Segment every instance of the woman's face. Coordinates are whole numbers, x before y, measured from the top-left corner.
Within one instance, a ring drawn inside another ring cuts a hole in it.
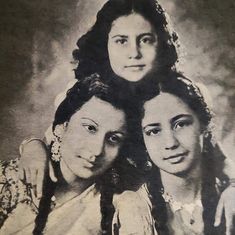
[[[83,105],[81,109],[74,114],[71,118],[67,129],[62,139],[61,148],[62,157],[67,167],[71,170],[73,174],[81,178],[86,179],[102,174],[106,169],[110,167],[112,163],[117,157],[121,146],[126,135],[125,115],[123,111],[115,109],[111,104],[94,97]]]
[[[171,174],[179,174],[186,173],[198,165],[200,157],[200,127],[198,118],[192,110],[179,98],[169,93],[160,93],[160,95],[148,101],[144,105],[145,115],[142,121],[143,134],[146,147],[150,157],[154,164],[162,170]]]
[[[134,82],[141,80],[152,68],[156,57],[157,37],[156,33],[153,28],[151,24],[139,14],[134,13],[129,15],[120,17],[115,20],[112,25],[108,38],[108,50],[110,63],[113,71],[119,76],[129,81]]]

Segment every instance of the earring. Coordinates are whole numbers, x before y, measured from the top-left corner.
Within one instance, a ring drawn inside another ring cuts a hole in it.
[[[200,135],[199,138],[199,142],[201,153],[203,151],[204,139],[204,133]]]
[[[54,130],[53,135],[54,136],[52,141],[51,150],[51,159],[56,162],[58,162],[60,161],[62,156],[60,150],[61,145],[62,137],[64,133],[67,128],[68,122],[65,122],[65,123],[58,125],[57,124]]]
[[[120,180],[120,176],[115,168],[112,168],[111,171],[111,178],[112,184],[117,185],[118,184]]]
[[[152,168],[152,162],[148,160],[147,160],[144,165],[144,170],[146,171],[150,171]]]

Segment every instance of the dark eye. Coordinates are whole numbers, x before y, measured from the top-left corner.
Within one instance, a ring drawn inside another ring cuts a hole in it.
[[[179,120],[181,121],[176,121],[178,122],[174,123],[173,129],[175,130],[178,130],[187,126],[189,126],[194,122],[191,120]]]
[[[155,41],[155,37],[153,36],[145,36],[140,39],[140,44],[153,44]]]
[[[116,40],[115,39],[115,43],[123,45],[127,43],[127,39],[123,38],[121,38]]]
[[[123,136],[120,134],[121,135],[117,134],[110,134],[112,135],[108,135],[107,138],[108,142],[113,145],[114,144],[118,144],[122,142],[123,140]]]
[[[87,124],[83,124],[83,126],[89,133],[93,133],[97,132],[97,127],[93,125]]]
[[[158,135],[161,131],[161,129],[156,127],[157,128],[153,128],[145,131],[145,134],[148,136],[154,136]]]

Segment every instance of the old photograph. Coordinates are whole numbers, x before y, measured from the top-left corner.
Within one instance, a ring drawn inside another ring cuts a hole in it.
[[[61,1],[33,0],[4,1],[0,0],[0,105],[1,109],[0,124],[0,235],[191,235],[235,235],[235,49],[235,2],[231,0],[222,1],[214,0],[75,0]]]

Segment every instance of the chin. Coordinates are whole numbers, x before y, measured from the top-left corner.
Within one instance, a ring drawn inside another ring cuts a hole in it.
[[[91,171],[88,169],[84,169],[86,170],[79,171],[77,175],[77,177],[81,178],[82,179],[87,180],[93,178],[95,174],[93,174],[95,173]]]
[[[129,76],[129,79],[125,79],[132,83],[138,83],[139,82],[144,78],[145,74],[144,72],[144,74],[142,73],[140,74],[134,74],[131,76]]]
[[[165,166],[164,168],[160,169],[166,172],[166,173],[178,176],[182,176],[186,174],[190,169],[190,167],[189,166],[185,166],[187,165],[185,164],[180,163],[182,164],[177,164],[169,166]]]

